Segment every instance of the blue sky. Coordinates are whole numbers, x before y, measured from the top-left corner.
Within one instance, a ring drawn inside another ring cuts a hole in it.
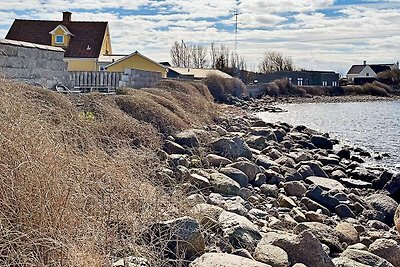
[[[241,16],[239,16],[238,53],[245,57],[249,70],[258,70],[259,63],[265,51],[277,51],[290,56],[299,67],[316,70],[334,70],[344,74],[352,64],[358,64],[365,60],[371,63],[393,63],[400,59],[400,19],[400,0],[385,0],[381,1],[367,0],[279,0],[272,1],[262,0],[202,0],[89,0],[84,1],[72,0],[2,0],[0,4],[0,38],[4,37],[15,18],[60,20],[62,16],[61,12],[67,10],[73,12],[72,19],[82,21],[86,20],[109,21],[114,53],[127,54],[137,50],[158,61],[170,61],[169,50],[174,41],[184,40],[188,43],[207,45],[211,43],[223,44],[231,49],[234,49],[234,19],[231,12],[237,7]]]

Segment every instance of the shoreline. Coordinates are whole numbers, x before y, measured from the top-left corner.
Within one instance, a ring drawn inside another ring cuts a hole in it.
[[[400,96],[385,97],[365,95],[351,95],[347,96],[323,96],[301,97],[280,97],[276,100],[274,100],[274,103],[283,104],[293,104],[314,103],[340,103],[363,102],[387,102],[398,101],[400,100]]]

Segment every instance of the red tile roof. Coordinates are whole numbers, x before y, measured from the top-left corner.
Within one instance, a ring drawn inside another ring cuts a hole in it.
[[[51,45],[51,36],[49,33],[59,25],[64,25],[73,35],[68,46],[65,49],[65,57],[80,58],[98,58],[99,56],[108,23],[106,22],[83,22],[75,21],[64,23],[60,21],[23,20],[16,19],[10,29],[6,37],[6,39],[28,42],[45,45]],[[88,50],[88,45],[92,49]]]

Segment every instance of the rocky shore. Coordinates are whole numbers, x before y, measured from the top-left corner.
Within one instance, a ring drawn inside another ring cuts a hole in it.
[[[360,102],[375,102],[400,101],[400,96],[394,95],[390,97],[385,97],[366,95],[349,95],[347,96],[320,96],[298,97],[291,97],[285,96],[275,97],[265,96],[259,99],[252,98],[246,99],[241,99],[233,97],[228,100],[230,104],[245,110],[251,111],[262,112],[266,111],[271,112],[286,112],[281,108],[277,105],[284,104],[292,104],[315,103],[337,103]]]
[[[158,177],[165,185],[171,180],[171,186],[179,186],[187,192],[186,200],[190,208],[189,216],[161,222],[150,229],[145,235],[155,237],[152,241],[158,244],[157,240],[168,240],[165,244],[165,253],[171,259],[170,266],[211,267],[233,267],[238,266],[271,267],[364,267],[368,266],[391,267],[400,266],[400,211],[398,207],[400,198],[400,174],[377,166],[368,166],[363,163],[369,155],[366,151],[350,147],[342,147],[327,134],[317,132],[304,126],[294,126],[284,123],[270,124],[249,115],[228,115],[220,119],[218,126],[211,126],[206,129],[193,129],[168,137],[160,154],[168,167],[158,172]],[[117,261],[113,266],[150,266],[145,259],[130,257]]]

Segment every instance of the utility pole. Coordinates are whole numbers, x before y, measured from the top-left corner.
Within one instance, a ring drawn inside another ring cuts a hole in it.
[[[233,14],[235,18],[235,60],[235,67],[234,65],[235,76],[239,75],[238,74],[238,51],[237,53],[238,47],[238,18],[240,14],[238,8],[236,8],[233,12]]]

